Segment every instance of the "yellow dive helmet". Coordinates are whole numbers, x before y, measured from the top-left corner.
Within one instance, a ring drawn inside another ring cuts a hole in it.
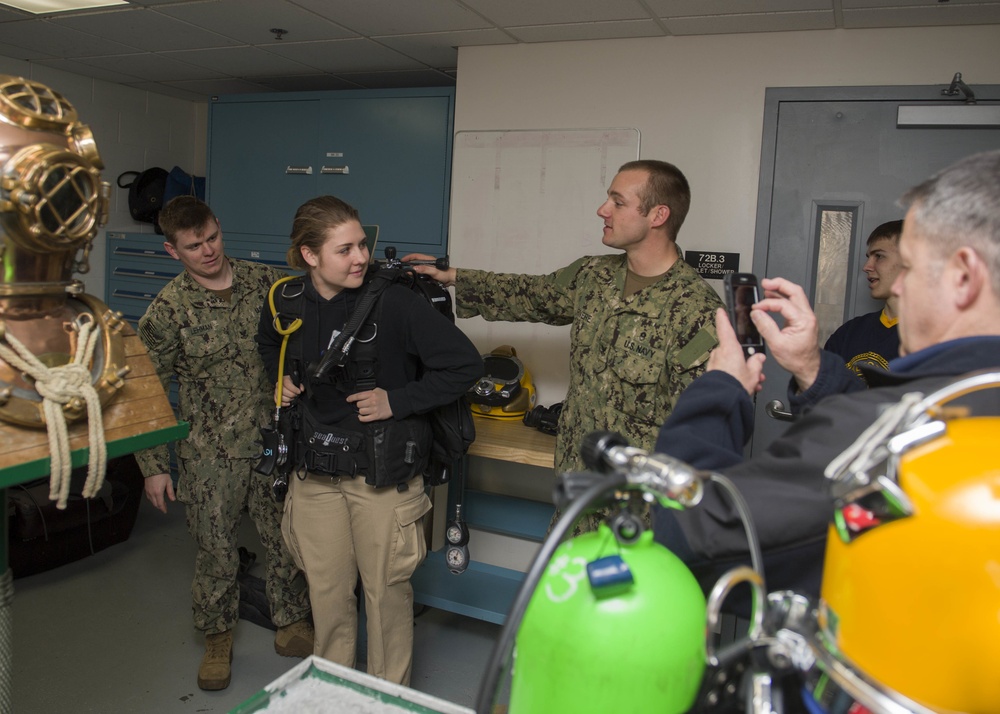
[[[829,711],[849,711],[835,706],[846,697],[872,712],[888,711],[994,713],[1000,703],[1000,679],[995,671],[1000,658],[1000,460],[996,454],[1000,435],[1000,373],[971,374],[914,403],[892,437],[882,437],[866,465],[855,460],[833,475],[836,515],[828,538],[818,619],[824,675],[812,692],[818,704]]]
[[[494,349],[491,353],[482,355],[485,366],[484,376],[469,390],[467,395],[474,415],[500,419],[522,419],[525,413],[534,407],[537,397],[530,373],[516,355],[515,349],[509,345],[503,345]]]

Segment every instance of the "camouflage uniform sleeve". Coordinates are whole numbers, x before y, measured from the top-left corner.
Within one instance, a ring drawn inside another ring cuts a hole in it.
[[[156,298],[140,320],[137,332],[147,350],[158,377],[165,391],[169,392],[171,379],[175,369],[175,363],[180,350],[180,325],[173,309],[167,301]],[[135,457],[145,477],[170,471],[169,451],[167,445],[163,444],[136,452]]]
[[[685,388],[704,372],[710,352],[718,343],[714,322],[716,310],[723,306],[716,292],[699,278],[692,287],[699,288],[688,291],[677,301],[674,323],[677,327],[674,344],[676,349],[668,359],[670,401],[671,409]]]
[[[455,293],[458,317],[466,318],[479,315],[488,321],[520,321],[544,323],[554,325],[566,325],[573,321],[575,309],[575,294],[578,274],[589,258],[583,257],[566,267],[546,275],[531,275],[496,273],[478,270],[458,269],[456,273]]]
[[[267,292],[274,283],[283,278],[288,277],[288,273],[272,266],[265,266],[266,270],[263,272],[264,290],[264,296],[266,301]]]

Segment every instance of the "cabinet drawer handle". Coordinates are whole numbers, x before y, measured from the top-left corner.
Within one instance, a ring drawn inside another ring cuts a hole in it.
[[[134,291],[115,289],[112,294],[113,297],[137,299],[138,300],[151,301],[156,297],[157,293],[146,293]]]
[[[287,166],[286,170],[286,174],[311,175],[313,174],[313,169],[311,165],[309,166]]]
[[[176,277],[176,273],[169,273],[158,271],[136,269],[117,267],[113,271],[114,276],[118,276],[155,279],[158,280],[169,281]]]
[[[170,259],[169,254],[164,250],[156,250],[145,248],[136,248],[116,246],[113,251],[113,255],[120,255],[134,257],[159,258]]]
[[[321,166],[321,174],[342,174],[344,175],[349,174],[349,167],[347,164],[342,166]]]

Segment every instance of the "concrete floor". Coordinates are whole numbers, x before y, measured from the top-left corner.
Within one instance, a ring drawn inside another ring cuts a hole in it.
[[[48,714],[142,712],[148,714],[226,712],[240,704],[301,661],[278,656],[273,649],[273,631],[242,621],[235,632],[232,684],[220,693],[198,690],[195,677],[203,651],[203,639],[190,622],[190,587],[195,549],[184,525],[183,506],[171,504],[165,516],[143,501],[133,533],[127,541],[70,564],[14,581],[13,618],[13,708],[15,712]],[[412,688],[458,704],[474,708],[482,675],[501,627],[437,609],[427,609],[416,617]],[[249,519],[245,519],[240,542],[253,552],[260,547]]]

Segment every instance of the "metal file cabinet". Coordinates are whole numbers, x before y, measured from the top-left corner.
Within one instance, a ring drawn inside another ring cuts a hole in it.
[[[207,199],[221,220],[228,241],[237,238],[252,242],[287,242],[295,209],[305,201],[323,193],[338,196],[359,209],[363,223],[380,225],[379,246],[395,246],[401,255],[414,250],[439,255],[446,254],[455,91],[451,88],[363,90],[222,96],[210,103]]]
[[[182,270],[181,264],[171,258],[163,247],[163,237],[155,234],[131,233],[107,231],[106,235],[107,247],[106,286],[106,303],[114,310],[122,312],[126,320],[135,328],[149,304],[166,284]]]
[[[106,302],[112,309],[122,312],[125,318],[135,327],[151,301],[167,283],[183,270],[181,263],[171,258],[163,246],[163,237],[155,234],[107,231]],[[287,245],[274,242],[263,242],[234,237],[224,231],[224,241],[226,253],[230,257],[261,262],[281,269],[289,270],[285,260]]]

